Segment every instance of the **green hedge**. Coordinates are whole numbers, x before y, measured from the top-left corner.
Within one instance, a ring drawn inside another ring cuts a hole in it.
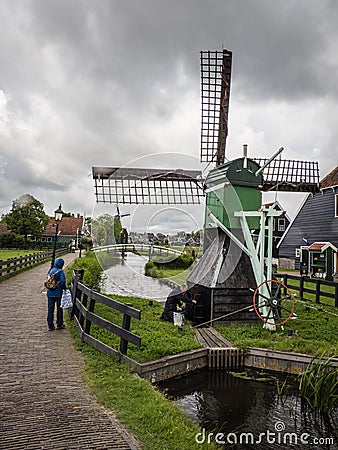
[[[65,270],[67,279],[67,283],[69,287],[72,279],[72,270],[84,269],[84,284],[90,288],[98,292],[101,292],[102,287],[105,277],[103,270],[96,257],[95,253],[90,251],[85,254],[85,257],[80,258],[76,258]]]

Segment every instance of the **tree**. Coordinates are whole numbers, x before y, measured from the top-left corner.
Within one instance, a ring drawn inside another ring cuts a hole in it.
[[[26,246],[28,234],[37,238],[41,238],[46,228],[49,218],[44,211],[44,205],[30,194],[23,194],[20,198],[13,201],[11,212],[5,215],[4,220],[6,222],[8,229],[17,234],[24,236],[24,243]]]
[[[107,245],[114,244],[119,241],[122,228],[121,222],[119,216],[113,216],[108,214],[104,214],[92,220],[92,234],[93,232],[95,242],[99,245]]]

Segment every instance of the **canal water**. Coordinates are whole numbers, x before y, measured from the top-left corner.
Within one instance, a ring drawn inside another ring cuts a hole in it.
[[[171,288],[161,280],[148,277],[144,275],[144,267],[149,258],[131,253],[126,253],[125,258],[121,258],[120,253],[112,253],[110,256],[110,267],[104,271],[106,278],[103,291],[109,294],[114,294],[139,297],[144,298],[157,300],[159,302],[164,303]],[[97,257],[100,262],[100,255],[98,252]]]
[[[338,410],[329,417],[324,417],[314,413],[304,406],[298,396],[294,380],[287,380],[286,387],[282,390],[282,395],[278,395],[276,375],[273,379],[270,374],[255,373],[255,377],[250,376],[244,379],[242,374],[235,376],[222,370],[203,370],[181,377],[160,383],[159,388],[166,393],[173,402],[200,427],[201,432],[195,436],[197,442],[219,442],[222,448],[231,449],[296,449],[318,448],[334,450],[338,448],[337,426],[338,422]],[[283,380],[279,379],[278,384],[282,385]]]

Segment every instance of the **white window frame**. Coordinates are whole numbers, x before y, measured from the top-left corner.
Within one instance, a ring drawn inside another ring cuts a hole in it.
[[[283,232],[285,231],[285,224],[286,226],[285,218],[279,218],[278,221],[278,231]]]
[[[300,258],[301,252],[301,248],[296,248],[295,251],[295,256],[296,258]]]

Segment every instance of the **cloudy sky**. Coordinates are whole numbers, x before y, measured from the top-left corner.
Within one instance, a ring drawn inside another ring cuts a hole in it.
[[[173,0],[169,1],[153,0],[0,0],[0,213],[8,212],[14,199],[27,192],[44,203],[46,212],[51,214],[61,201],[64,210],[89,215],[96,211],[91,166],[130,166],[203,168],[199,162],[200,112],[200,82],[199,51],[227,48],[233,52],[233,65],[227,153],[228,159],[241,156],[243,142],[249,144],[249,157],[269,156],[281,146],[285,146],[284,157],[319,161],[322,177],[338,164],[338,2],[334,0]],[[298,193],[278,198],[292,215],[303,198]],[[137,228],[138,222],[135,218],[133,227]]]

